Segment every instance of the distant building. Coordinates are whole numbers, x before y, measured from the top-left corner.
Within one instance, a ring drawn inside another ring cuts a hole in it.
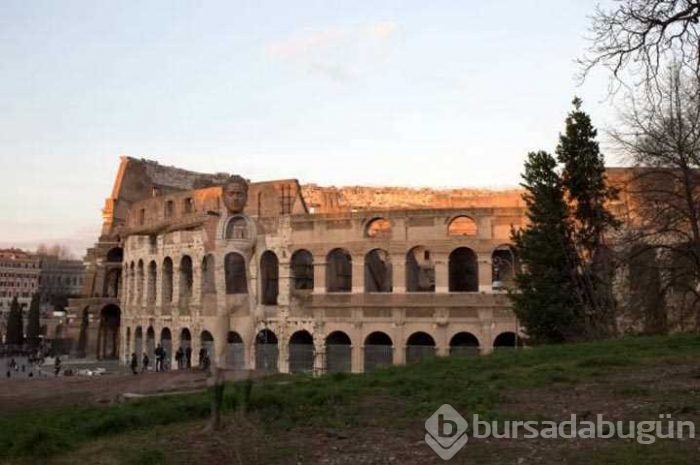
[[[0,249],[0,314],[4,321],[9,312],[12,299],[16,296],[21,306],[28,309],[33,293],[37,292],[39,287],[40,265],[40,259],[30,253],[17,249],[14,248],[10,249]]]
[[[61,259],[54,256],[40,256],[41,266],[39,285],[39,290],[41,298],[41,304],[43,312],[49,312],[53,310],[56,305],[61,306],[66,306],[68,297],[76,297],[80,295],[82,290],[85,268],[82,261]]]

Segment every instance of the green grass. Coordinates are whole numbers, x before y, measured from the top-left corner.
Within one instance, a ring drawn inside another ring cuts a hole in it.
[[[459,411],[479,414],[486,419],[505,419],[509,414],[498,409],[505,393],[547,386],[571,386],[586,382],[604,382],[604,377],[631,370],[663,364],[681,363],[700,357],[700,337],[685,335],[669,337],[643,337],[573,345],[550,346],[462,359],[439,358],[407,367],[392,367],[363,375],[336,374],[317,378],[278,375],[254,383],[246,408],[263,420],[263,427],[271,431],[307,427],[353,428],[370,417],[374,425],[392,428],[427,418],[440,404],[449,403]],[[206,418],[209,412],[209,396],[205,393],[148,399],[104,407],[88,407],[36,412],[23,412],[0,418],[0,459],[17,458],[45,458],[73,450],[82,443],[134,431]],[[245,383],[227,386],[224,401],[225,413],[242,408]],[[164,459],[158,450],[143,452],[128,458],[128,463],[161,463]],[[646,388],[621,386],[615,389],[613,394],[624,396],[648,396],[652,393]],[[385,401],[373,403],[377,398]]]

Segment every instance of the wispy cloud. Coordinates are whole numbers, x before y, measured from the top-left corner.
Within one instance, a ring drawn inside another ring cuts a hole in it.
[[[270,59],[296,64],[305,68],[312,74],[316,74],[338,81],[351,79],[357,75],[357,70],[373,49],[395,36],[399,30],[399,25],[393,21],[380,21],[349,27],[334,27],[319,31],[296,33],[282,40],[276,41],[267,45],[266,52]]]

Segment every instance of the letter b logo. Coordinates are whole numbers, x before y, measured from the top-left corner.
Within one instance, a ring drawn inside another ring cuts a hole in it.
[[[467,443],[468,439],[466,432],[469,423],[453,408],[449,404],[444,404],[426,421],[425,426],[428,433],[425,437],[426,442],[442,459],[447,460],[451,458]]]

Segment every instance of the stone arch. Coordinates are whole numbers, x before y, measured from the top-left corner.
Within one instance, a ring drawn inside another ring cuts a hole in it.
[[[289,369],[290,373],[312,373],[314,364],[314,350],[313,337],[307,330],[300,330],[292,334],[289,341]]]
[[[468,216],[464,215],[460,215],[453,218],[449,221],[448,226],[448,236],[473,236],[477,235],[478,231],[478,226],[474,219]]]
[[[119,359],[119,335],[121,312],[120,307],[114,304],[109,304],[102,308],[100,312],[100,319],[98,331],[98,336],[97,359]]]
[[[393,362],[393,343],[389,335],[380,331],[371,332],[365,339],[364,344],[364,371],[368,372],[384,366],[390,366]]]
[[[350,253],[346,250],[341,248],[337,248],[330,251],[327,256],[326,262],[326,288],[327,292],[352,292],[352,259]]]
[[[406,347],[406,362],[411,363],[418,362],[425,359],[435,357],[436,345],[434,338],[429,334],[425,332],[416,332],[411,334],[407,340]]]
[[[147,304],[155,304],[156,300],[156,296],[157,288],[156,284],[157,276],[157,266],[155,261],[151,261],[148,266],[147,275]]]
[[[203,366],[205,356],[208,357],[211,362],[214,356],[214,338],[212,334],[207,330],[203,330],[200,334],[200,347],[199,358],[198,358],[200,366]]]
[[[119,295],[119,287],[120,289],[122,271],[118,268],[110,268],[106,273],[105,277],[103,295],[110,298],[117,298]]]
[[[270,372],[278,372],[278,361],[279,355],[277,335],[269,329],[263,329],[256,334],[255,345],[255,369]]]
[[[170,329],[168,327],[164,327],[161,331],[160,336],[160,343],[163,350],[165,351],[164,368],[167,369],[169,368],[169,361],[172,357],[173,353],[172,334]]]
[[[191,257],[187,255],[183,255],[180,261],[179,282],[179,296],[182,301],[188,299],[192,296],[193,284],[193,263]]]
[[[248,292],[247,281],[246,266],[244,257],[240,254],[235,252],[231,252],[225,255],[225,270],[226,292],[228,294],[245,294]]]
[[[203,295],[216,294],[215,262],[215,258],[212,254],[208,254],[202,259],[201,270],[201,292]]]
[[[126,329],[125,350],[125,356],[130,356],[132,352],[131,351],[131,335],[132,337],[131,327],[127,327]]]
[[[522,346],[522,342],[515,332],[509,331],[500,333],[494,340],[493,345],[494,350],[513,349],[517,348]]]
[[[326,371],[330,373],[341,372],[351,372],[352,366],[351,358],[352,352],[352,346],[350,337],[344,331],[333,331],[325,338],[326,360]]]
[[[155,332],[153,327],[149,326],[146,331],[145,346],[145,351],[149,358],[151,364],[155,364]]]
[[[432,257],[431,252],[423,246],[416,246],[408,251],[406,257],[406,292],[435,292],[435,266]]]
[[[519,271],[519,262],[514,248],[510,244],[500,245],[494,249],[491,255],[492,265],[492,288],[495,290],[505,289],[513,287],[516,273]]]
[[[165,257],[163,261],[162,268],[162,304],[170,304],[173,300],[173,277],[174,273],[173,268],[173,260],[169,257]]]
[[[225,230],[225,239],[245,239],[249,238],[248,223],[245,218],[246,217],[239,216],[234,216],[228,220]]]
[[[139,259],[137,267],[137,293],[136,302],[139,304],[143,304],[145,301],[144,295],[145,283],[145,275],[144,264],[143,260]]]
[[[138,278],[136,274],[136,270],[134,261],[132,261],[129,266],[129,291],[128,300],[131,304],[135,302],[138,294]]]
[[[121,263],[123,260],[123,248],[121,247],[113,247],[107,252],[106,257],[106,261],[110,263]]]
[[[478,339],[474,334],[467,332],[457,332],[450,340],[450,356],[464,357],[467,356],[475,356],[480,354],[480,343]]]
[[[136,353],[139,360],[142,355],[144,351],[144,346],[143,331],[141,326],[137,326],[134,331],[134,353]]]
[[[364,266],[365,274],[365,293],[380,292],[390,293],[393,289],[393,276],[391,260],[388,252],[382,249],[373,249],[365,255],[365,262]]]
[[[229,331],[227,334],[227,351],[226,364],[229,369],[240,370],[245,370],[245,347],[241,337],[236,331]]]
[[[365,236],[370,238],[385,239],[390,239],[392,236],[392,223],[387,219],[382,217],[378,217],[373,219],[368,222],[365,228]]]
[[[478,277],[478,266],[477,257],[472,249],[465,247],[460,247],[453,250],[449,256],[449,292],[478,292],[479,288]]]
[[[191,364],[192,354],[191,352],[192,348],[192,338],[191,333],[189,329],[185,327],[181,329],[179,339],[179,343],[184,352],[185,357],[183,361],[183,365],[187,368],[191,368]]]
[[[261,305],[277,305],[277,301],[279,292],[279,261],[275,253],[267,249],[262,255],[260,259],[260,279],[261,301]]]
[[[291,259],[291,272],[293,285],[293,289],[300,290],[313,290],[314,286],[314,270],[313,255],[307,250],[303,249],[299,249],[292,254]]]

